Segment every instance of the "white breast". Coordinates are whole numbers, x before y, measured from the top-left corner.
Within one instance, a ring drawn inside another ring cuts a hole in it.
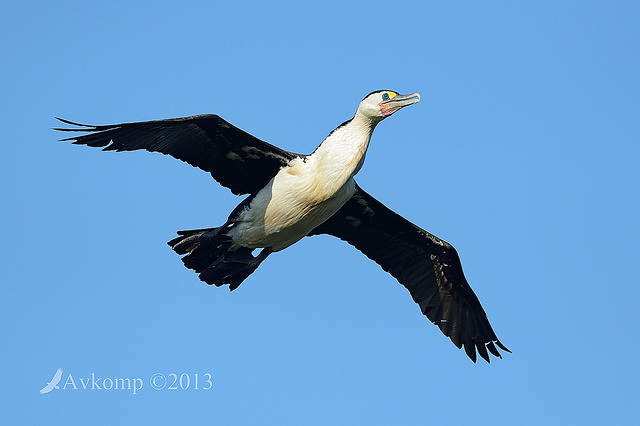
[[[298,159],[289,167],[281,169],[268,185],[260,191],[252,201],[249,207],[240,214],[237,222],[229,233],[236,244],[252,248],[269,247],[276,251],[282,250],[300,240],[316,227],[336,213],[355,192],[355,182],[350,178],[336,192],[326,187],[323,177],[314,173],[312,163]]]
[[[266,187],[259,191],[246,209],[240,213],[234,225],[228,233],[236,244],[252,248],[270,247],[274,251],[282,250],[300,240],[316,227],[334,215],[355,192],[355,184],[353,177],[362,165],[374,126],[370,121],[363,119],[356,114],[353,120],[333,131],[309,157],[295,159],[286,167],[282,168]]]

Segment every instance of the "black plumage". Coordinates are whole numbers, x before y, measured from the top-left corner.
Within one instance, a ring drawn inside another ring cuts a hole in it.
[[[208,114],[172,119],[98,126],[81,124],[58,118],[62,122],[79,127],[75,128],[56,128],[55,130],[71,132],[91,132],[84,135],[67,138],[62,141],[72,140],[74,144],[81,144],[93,147],[101,147],[105,150],[128,151],[143,149],[172,156],[210,173],[214,179],[237,195],[253,193],[264,187],[280,168],[286,166],[291,159],[301,155],[288,152],[261,140],[239,129],[216,115]]]
[[[489,363],[489,353],[497,357],[501,357],[496,347],[509,351],[497,338],[478,299],[465,278],[458,254],[450,244],[423,230],[389,209],[356,185],[356,192],[333,216],[311,231],[308,235],[330,234],[348,242],[376,262],[406,287],[424,315],[433,323],[475,362],[477,352]],[[55,129],[67,132],[85,132],[86,134],[63,139],[106,150],[127,151],[142,149],[172,156],[210,173],[214,179],[237,195],[254,194],[267,185],[280,169],[287,166],[294,158],[306,156],[279,149],[237,128],[216,115],[199,115],[183,118],[111,125],[91,126],[60,119],[64,123],[77,127]],[[182,232],[170,244],[178,254],[192,253],[182,258],[187,266],[199,272],[201,280],[219,285],[219,272],[207,267],[211,262],[231,264],[228,274],[232,281],[227,280],[233,290],[263,260],[259,257],[253,258],[248,249],[240,253],[240,261],[252,263],[252,269],[243,270],[242,265],[233,263],[238,259],[210,259],[212,253],[190,252],[197,244],[230,245],[229,240],[216,240],[222,227]],[[246,202],[235,209],[230,218],[245,206]]]
[[[465,278],[459,257],[453,246],[420,228],[388,208],[357,186],[357,192],[336,214],[313,230],[309,235],[326,234],[332,235],[348,242],[377,263],[407,288],[424,315],[440,329],[460,349],[463,345],[471,360],[476,360],[475,348],[485,360],[489,361],[485,344],[493,355],[500,356],[494,344],[504,350],[509,351],[497,338],[478,299]]]

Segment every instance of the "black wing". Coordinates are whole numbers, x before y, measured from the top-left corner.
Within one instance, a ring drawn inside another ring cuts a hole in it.
[[[490,362],[487,350],[497,357],[502,358],[495,345],[506,351],[510,352],[497,338],[477,297],[467,282],[456,250],[449,244],[413,224],[388,208],[358,187],[356,193],[335,215],[312,231],[309,235],[330,234],[348,242],[376,262],[408,289],[415,302],[419,304],[421,311],[459,348],[464,347],[468,356],[476,362],[476,349],[483,359]]]
[[[214,179],[237,195],[255,192],[265,186],[277,172],[291,160],[299,155],[281,149],[265,142],[237,128],[216,115],[199,115],[195,116],[164,120],[96,126],[81,124],[58,118],[61,121],[79,128],[55,128],[61,131],[89,132],[88,134],[67,138],[62,140],[72,140],[74,144],[82,144],[95,147],[101,147],[105,150],[128,151],[143,149],[153,152],[158,152],[172,156],[210,173]]]

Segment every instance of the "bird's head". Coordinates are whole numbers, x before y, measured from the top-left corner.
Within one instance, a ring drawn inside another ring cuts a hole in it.
[[[410,95],[401,95],[394,91],[386,90],[380,90],[368,94],[361,102],[356,113],[361,114],[373,121],[378,122],[391,115],[406,106],[414,104],[420,101],[420,97],[419,93],[414,93]]]

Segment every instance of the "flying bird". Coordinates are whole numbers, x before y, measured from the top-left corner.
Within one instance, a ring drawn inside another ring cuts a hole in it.
[[[61,368],[58,368],[53,377],[51,381],[43,388],[38,393],[45,394],[50,392],[54,389],[59,389],[59,385],[58,385],[61,379],[63,371]]]
[[[271,253],[281,251],[307,236],[329,234],[348,242],[378,264],[406,287],[424,315],[475,362],[477,353],[490,363],[490,354],[502,358],[496,346],[510,352],[497,338],[477,297],[467,282],[456,250],[449,244],[408,221],[382,204],[358,186],[353,177],[362,167],[372,134],[377,124],[406,106],[419,102],[420,94],[402,95],[389,89],[369,93],[360,103],[353,117],[334,129],[310,155],[289,152],[256,138],[215,115],[203,115],[163,120],[105,125],[86,125],[58,118],[62,122],[74,127],[54,130],[87,133],[61,140],[116,151],[145,150],[169,155],[210,173],[214,179],[237,195],[249,194],[231,213],[225,223],[218,227],[181,231],[168,243],[182,259],[186,267],[194,270],[202,281],[218,286],[228,284],[231,290],[237,288]]]

